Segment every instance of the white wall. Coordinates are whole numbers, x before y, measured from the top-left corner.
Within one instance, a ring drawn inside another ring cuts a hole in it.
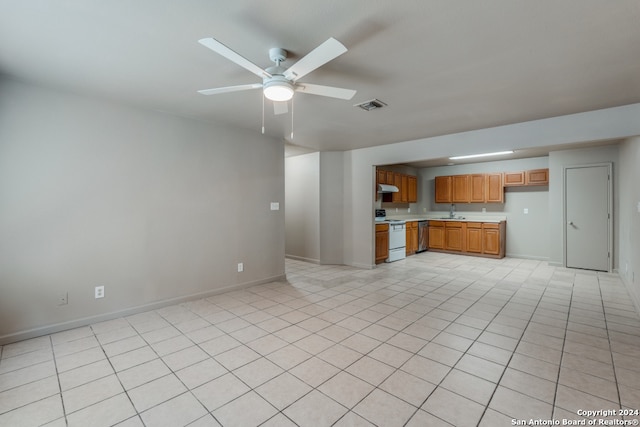
[[[270,201],[284,202],[284,142],[266,138],[252,131],[242,131],[58,92],[5,79],[0,82],[0,342],[50,332],[197,295],[207,295],[223,289],[284,277],[284,212],[269,210]],[[95,300],[93,296],[95,285],[105,285],[105,299]],[[68,305],[57,306],[58,295],[68,292]],[[237,274],[237,262],[244,262],[245,271]]]
[[[620,146],[619,157],[618,177],[619,191],[621,195],[618,208],[619,214],[619,273],[634,300],[636,308],[640,313],[640,184],[640,137],[635,137],[624,141]]]
[[[345,154],[345,203],[344,264],[372,268],[374,264],[373,212],[374,202],[372,188],[374,181],[373,166],[439,158],[477,152],[479,147],[483,150],[498,151],[601,140],[626,138],[640,134],[640,103],[625,106],[510,125],[369,148],[351,151]],[[549,204],[553,203],[550,193]],[[551,175],[552,182],[555,177]]]
[[[549,219],[548,197],[549,191],[549,186],[538,186],[534,187],[507,187],[505,193],[504,203],[483,203],[456,204],[456,210],[459,215],[489,216],[494,215],[505,216],[507,220],[506,231],[506,252],[507,256],[532,259],[547,260],[549,256],[549,237],[548,233]],[[419,181],[421,190],[419,196],[418,212],[436,212],[449,213],[450,204],[435,204],[435,176],[477,173],[502,172],[548,168],[548,157],[538,157],[538,158],[520,159],[426,168],[419,170]],[[482,208],[486,208],[486,214],[482,214]],[[524,208],[528,209],[528,214],[524,214]]]
[[[285,252],[287,256],[312,262],[320,263],[320,153],[316,152],[288,158],[285,159]]]

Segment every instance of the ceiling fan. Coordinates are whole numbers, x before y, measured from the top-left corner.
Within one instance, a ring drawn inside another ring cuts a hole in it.
[[[299,92],[348,100],[356,94],[355,90],[298,82],[299,79],[346,52],[346,47],[336,39],[330,38],[309,53],[297,62],[288,68],[281,67],[281,63],[285,61],[287,56],[287,51],[281,48],[273,48],[269,50],[269,57],[276,65],[265,69],[264,70],[217,40],[212,38],[202,38],[199,43],[248,70],[262,79],[262,83],[256,83],[201,90],[197,91],[204,95],[209,95],[262,88],[264,96],[274,102],[274,114],[282,114],[288,111],[286,101],[291,100],[295,92]]]

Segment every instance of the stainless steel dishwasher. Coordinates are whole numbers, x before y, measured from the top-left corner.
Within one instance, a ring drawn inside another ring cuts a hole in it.
[[[422,252],[428,250],[428,221],[418,221],[418,248],[417,252]]]

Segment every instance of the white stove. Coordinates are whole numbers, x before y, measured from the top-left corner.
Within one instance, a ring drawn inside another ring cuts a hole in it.
[[[389,255],[385,262],[393,262],[406,258],[406,221],[400,220],[389,220],[389,230]]]

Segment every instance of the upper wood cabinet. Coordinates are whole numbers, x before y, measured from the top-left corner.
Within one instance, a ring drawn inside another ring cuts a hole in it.
[[[504,187],[511,186],[520,186],[525,185],[525,175],[524,171],[520,171],[516,172],[504,172]]]
[[[489,173],[487,174],[476,174],[445,176],[439,176],[435,177],[435,203],[504,203],[504,193],[502,177],[502,173]]]
[[[471,174],[470,177],[470,202],[475,203],[481,203],[485,202],[485,190],[486,174]]]
[[[393,185],[395,185],[399,190],[398,192],[392,193],[392,202],[395,203],[399,203],[403,202],[402,198],[403,194],[402,188],[402,175],[398,173],[394,173],[394,181]]]
[[[526,185],[549,185],[549,169],[538,169],[536,170],[527,170],[525,175],[525,179]]]
[[[435,176],[435,203],[452,203],[452,176]]]
[[[485,203],[504,203],[503,173],[491,173],[485,174]]]
[[[417,203],[418,199],[417,184],[417,178],[416,176],[399,173],[382,169],[376,169],[376,199],[378,199],[380,195],[377,191],[377,184],[395,185],[399,190],[399,192],[393,193],[385,193],[383,196],[383,201],[393,203]]]
[[[470,176],[468,175],[456,175],[452,177],[452,194],[451,203],[466,203],[470,202],[470,184],[469,186]]]
[[[407,176],[408,180],[408,202],[411,203],[417,203],[418,199],[417,182],[417,177],[415,176],[409,175]]]
[[[524,171],[508,172],[504,173],[504,186],[524,186],[549,185],[549,175],[548,168],[544,169],[528,170]]]

